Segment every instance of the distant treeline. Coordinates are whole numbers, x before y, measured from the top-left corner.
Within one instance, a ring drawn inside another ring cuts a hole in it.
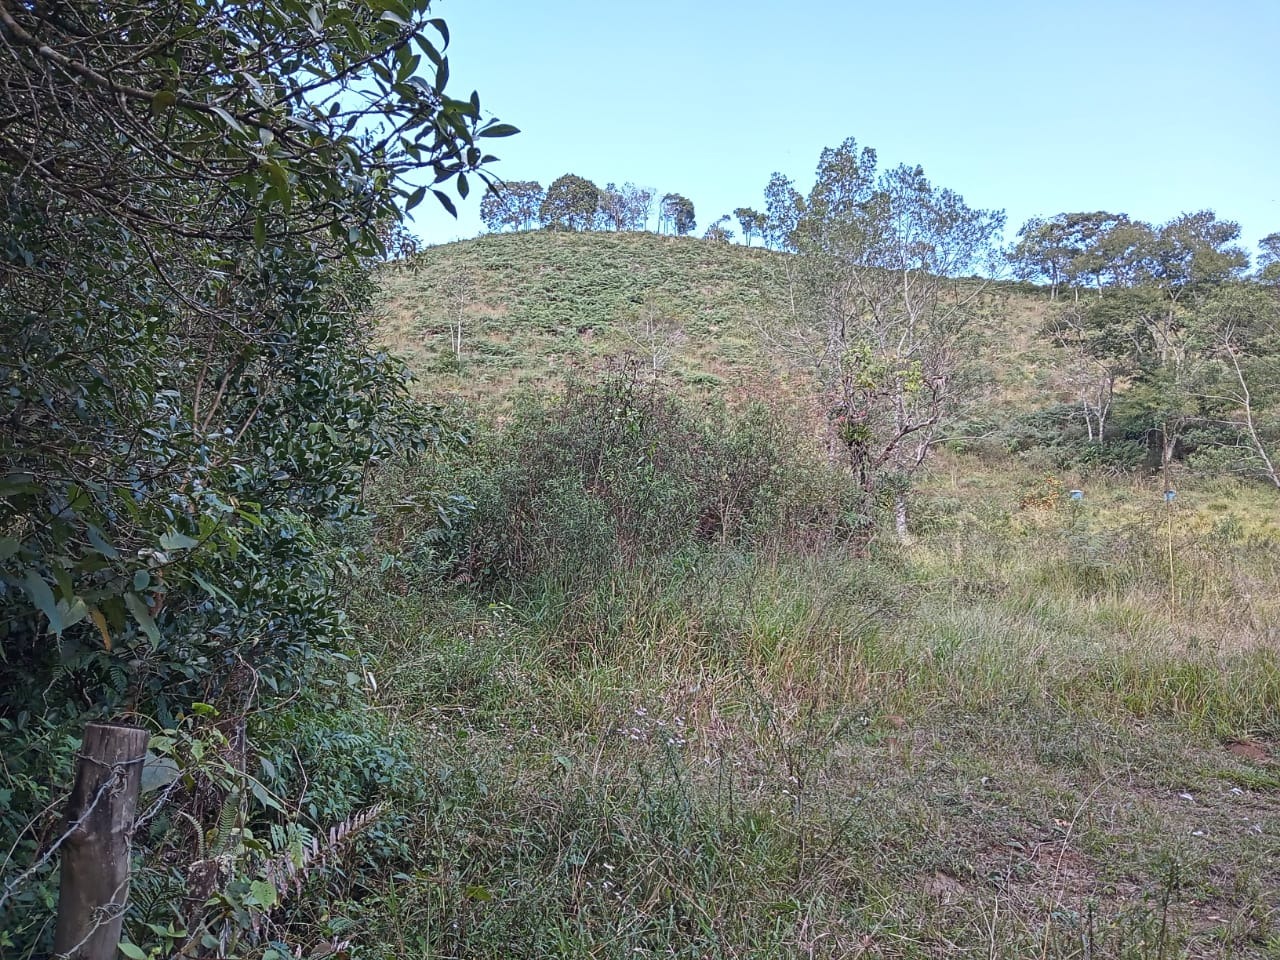
[[[545,189],[538,181],[512,181],[499,184],[483,197],[480,210],[483,223],[492,232],[532,230],[537,228],[580,231],[648,231],[657,199],[657,233],[683,236],[697,229],[695,206],[692,201],[679,193],[667,193],[658,198],[655,189],[628,183],[618,186],[611,182],[602,188],[584,177],[566,172]],[[747,208],[739,208],[735,213],[747,243],[763,229],[764,215]],[[725,241],[734,239],[733,230],[727,226],[731,216],[724,214],[704,230],[704,238]]]

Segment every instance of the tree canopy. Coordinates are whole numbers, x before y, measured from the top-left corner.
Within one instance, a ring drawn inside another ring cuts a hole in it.
[[[528,230],[538,223],[542,205],[545,199],[545,192],[541,184],[535,181],[513,181],[497,184],[485,194],[481,201],[480,212],[482,221],[490,231],[500,231],[505,229]]]
[[[776,243],[801,255],[797,281],[805,306],[784,329],[772,332],[773,341],[812,367],[827,409],[834,447],[868,494],[893,493],[899,535],[907,534],[906,496],[912,474],[925,460],[940,429],[957,406],[964,331],[975,313],[982,283],[962,288],[951,280],[993,266],[1004,214],[969,207],[958,193],[932,184],[918,165],[878,170],[876,152],[850,139],[820,154],[813,188],[805,199],[787,179],[775,174],[766,191]]]
[[[661,199],[661,219],[677,236],[684,236],[696,229],[696,221],[694,205],[691,200],[679,194],[673,193],[668,193]]]
[[[0,179],[6,186],[0,236],[0,384],[0,707],[9,787],[0,817],[0,844],[23,853],[34,840],[26,824],[68,775],[69,752],[47,752],[77,734],[84,721],[128,712],[159,729],[173,727],[202,702],[231,722],[267,698],[318,696],[313,678],[341,659],[350,640],[335,582],[342,532],[357,513],[370,464],[440,437],[440,420],[409,403],[402,366],[373,348],[367,318],[374,264],[403,213],[431,192],[449,209],[493,159],[481,144],[515,129],[483,117],[478,96],[451,97],[445,21],[431,17],[427,0],[198,2],[0,3]],[[19,891],[12,934],[40,939],[39,886]]]
[[[578,231],[591,229],[595,223],[601,195],[600,189],[592,182],[578,175],[566,173],[555,180],[548,188],[540,209],[540,218],[544,227]]]

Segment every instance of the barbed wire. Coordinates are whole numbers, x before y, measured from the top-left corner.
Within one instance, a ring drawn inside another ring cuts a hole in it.
[[[17,890],[50,861],[64,843],[68,841],[87,821],[103,798],[110,792],[119,790],[125,782],[127,773],[125,768],[134,764],[143,762],[144,758],[119,762],[111,765],[111,776],[100,785],[91,801],[83,811],[33,864],[6,884],[0,895],[0,910],[2,910]],[[93,758],[78,754],[77,759],[86,762],[101,763]]]

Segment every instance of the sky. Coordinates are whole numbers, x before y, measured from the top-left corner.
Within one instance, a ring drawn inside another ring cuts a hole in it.
[[[457,98],[479,91],[483,111],[522,128],[516,137],[487,141],[502,160],[491,169],[503,179],[550,182],[563,173],[681,193],[695,202],[699,230],[740,205],[763,209],[763,189],[772,172],[781,171],[807,192],[820,151],[849,137],[877,150],[882,165],[921,164],[932,183],[958,191],[971,206],[1006,210],[1009,240],[1029,217],[1102,208],[1156,223],[1205,207],[1241,224],[1243,241],[1252,254],[1263,235],[1280,230],[1280,0],[1018,0],[875,2],[716,0],[539,0],[439,0],[432,9],[450,25],[450,93]],[[477,190],[452,219],[428,199],[414,213],[414,231],[429,244],[481,233]]]

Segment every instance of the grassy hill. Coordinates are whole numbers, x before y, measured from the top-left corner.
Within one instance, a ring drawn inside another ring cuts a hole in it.
[[[428,248],[409,261],[384,270],[385,310],[383,336],[431,390],[473,399],[505,396],[514,386],[552,387],[568,376],[600,370],[608,358],[630,354],[649,361],[652,324],[669,355],[663,368],[673,381],[693,391],[721,391],[790,384],[803,389],[762,345],[758,325],[792,310],[791,256],[759,248],[647,233],[536,232],[485,235],[473,240]],[[996,284],[989,294],[991,323],[982,331],[982,358],[1001,387],[993,398],[1011,404],[1054,392],[1054,349],[1037,337],[1047,298],[1012,285]],[[453,341],[461,318],[461,359]]]
[[[648,233],[538,232],[493,235],[427,248],[410,261],[391,264],[382,273],[383,298],[378,330],[388,346],[407,361],[420,391],[437,398],[457,398],[483,407],[504,406],[521,390],[554,390],[570,378],[599,374],[620,357],[650,363],[653,337],[647,336],[646,320],[656,326],[663,356],[663,378],[687,395],[780,396],[807,408],[811,388],[803,372],[791,369],[764,345],[759,326],[790,311],[789,255],[759,248]],[[1050,306],[1047,293],[1023,284],[997,282],[988,287],[987,308],[969,356],[975,387],[965,413],[986,423],[1002,423],[1050,405],[1076,402],[1065,373],[1066,353],[1040,335]],[[1280,538],[1280,520],[1267,493],[1231,485],[1227,495],[1211,483],[1202,496],[1187,496],[1183,522],[1205,532],[1227,521],[1255,532]],[[1012,503],[1042,481],[1045,468],[1004,464],[994,472],[971,460],[962,479],[983,500],[994,486]],[[1141,511],[1148,495],[1120,492],[1108,508],[1119,520]],[[453,344],[459,318],[463,328],[460,360]],[[1059,478],[1074,487],[1085,483],[1079,475]],[[942,482],[936,471],[926,483]]]
[[[399,511],[379,540],[388,557],[366,585],[360,614],[379,685],[380,708],[420,753],[427,801],[407,838],[419,865],[361,908],[395,955],[491,957],[821,957],[1169,960],[1280,957],[1280,505],[1273,491],[1230,481],[1189,478],[1171,506],[1150,477],[1046,476],[1043,464],[992,448],[941,450],[918,492],[914,545],[876,538],[865,552],[786,539],[693,544],[654,557],[573,563],[600,529],[578,483],[541,486],[523,515],[525,537],[549,526],[565,562],[488,595],[415,560],[443,536],[433,516],[402,512],[432,491],[462,488],[489,510],[500,498],[493,476],[545,464],[556,457],[521,455],[488,430],[456,465],[425,464],[391,480],[378,495]],[[553,387],[626,351],[642,354],[645,311],[673,336],[669,379],[691,395],[762,391],[802,401],[804,387],[759,345],[757,320],[788,308],[785,255],[649,234],[536,234],[490,237],[431,249],[386,271],[384,337],[411,361],[425,393],[466,398],[485,420],[518,388]],[[999,417],[1066,400],[1059,354],[1037,336],[1048,303],[1037,292],[997,286],[979,348],[988,383],[980,402]],[[462,316],[463,358],[454,357],[448,331]],[[1069,485],[1087,491],[1080,505],[1061,496]]]
[[[500,395],[519,385],[551,386],[572,374],[593,371],[609,357],[640,352],[646,310],[671,334],[669,374],[685,384],[706,387],[766,373],[771,369],[752,332],[753,320],[782,308],[786,290],[781,257],[764,250],[651,234],[533,232],[485,236],[474,240],[426,249],[407,265],[395,265],[384,274],[388,316],[384,329],[389,343],[436,389],[472,398]],[[458,360],[452,339],[460,313],[463,319],[462,361]]]

